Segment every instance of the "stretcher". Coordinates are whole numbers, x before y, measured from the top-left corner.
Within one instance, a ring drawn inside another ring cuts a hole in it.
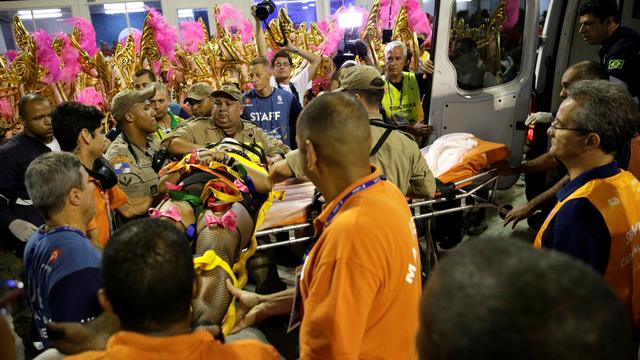
[[[510,151],[506,145],[473,138],[477,145],[462,154],[456,164],[437,176],[438,191],[436,197],[432,199],[413,199],[409,205],[413,212],[415,220],[422,220],[444,214],[478,208],[492,208],[505,215],[510,208],[496,204],[495,197],[500,177],[496,174],[494,169],[489,169],[492,165],[509,157]],[[310,211],[315,198],[314,193],[315,188],[311,182],[288,181],[276,185],[276,190],[285,192],[284,200],[273,203],[262,225],[258,230],[256,236],[270,239],[265,243],[260,244],[257,249],[261,250],[303,242],[313,239],[313,226]],[[456,201],[461,200],[461,205],[436,211],[429,209],[432,204]],[[289,233],[288,240],[276,240],[275,236],[271,236],[280,233]],[[482,197],[477,194],[482,190],[489,190],[489,197]],[[429,149],[423,149],[423,156],[427,157]],[[427,246],[432,247],[432,243]]]

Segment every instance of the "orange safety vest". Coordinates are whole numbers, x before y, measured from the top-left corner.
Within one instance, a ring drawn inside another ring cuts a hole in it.
[[[542,237],[550,222],[561,207],[568,201],[579,198],[586,198],[593,204],[603,217],[611,237],[610,256],[604,276],[607,283],[611,285],[631,315],[636,329],[640,329],[640,182],[629,172],[622,170],[617,174],[607,178],[595,179],[586,183],[554,207],[538,232],[533,246],[540,249],[542,245]]]

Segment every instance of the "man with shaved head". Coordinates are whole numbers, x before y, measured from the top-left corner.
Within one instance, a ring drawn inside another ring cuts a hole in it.
[[[561,359],[599,360],[618,359],[637,359],[631,323],[623,307],[614,293],[597,273],[583,264],[559,253],[534,249],[525,242],[502,238],[486,238],[466,242],[439,263],[428,282],[422,299],[421,326],[418,338],[418,350],[423,360]]]
[[[292,320],[301,319],[300,338],[300,357],[304,359],[361,358],[416,359],[417,354],[413,347],[418,324],[418,307],[421,288],[418,244],[414,224],[406,201],[400,190],[381,176],[380,170],[369,162],[371,136],[367,112],[360,102],[351,95],[343,93],[331,93],[320,96],[309,103],[298,119],[296,138],[304,158],[304,172],[319,189],[328,204],[314,222],[318,237],[304,263],[296,288],[300,300],[293,308]],[[238,329],[270,316],[290,312],[293,302],[293,291],[286,291],[269,295],[258,295],[237,290],[230,286],[230,290],[244,305],[238,315]]]

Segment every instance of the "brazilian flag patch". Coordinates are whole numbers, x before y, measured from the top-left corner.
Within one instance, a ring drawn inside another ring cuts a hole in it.
[[[624,60],[620,59],[610,59],[608,65],[608,70],[618,69],[622,69],[622,68],[624,64]]]

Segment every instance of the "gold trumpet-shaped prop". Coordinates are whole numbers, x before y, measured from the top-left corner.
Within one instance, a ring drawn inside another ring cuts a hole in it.
[[[273,49],[279,49],[286,45],[286,42],[290,42],[293,46],[321,55],[321,47],[324,41],[324,37],[318,28],[316,23],[310,23],[308,31],[306,22],[302,22],[296,30],[293,23],[284,7],[279,10],[278,16],[269,23],[266,39],[269,46]],[[296,54],[291,54],[292,60],[292,77],[299,73],[307,64],[307,60]],[[330,63],[323,61],[323,65],[320,66],[316,72],[317,76],[328,76],[330,71]]]

